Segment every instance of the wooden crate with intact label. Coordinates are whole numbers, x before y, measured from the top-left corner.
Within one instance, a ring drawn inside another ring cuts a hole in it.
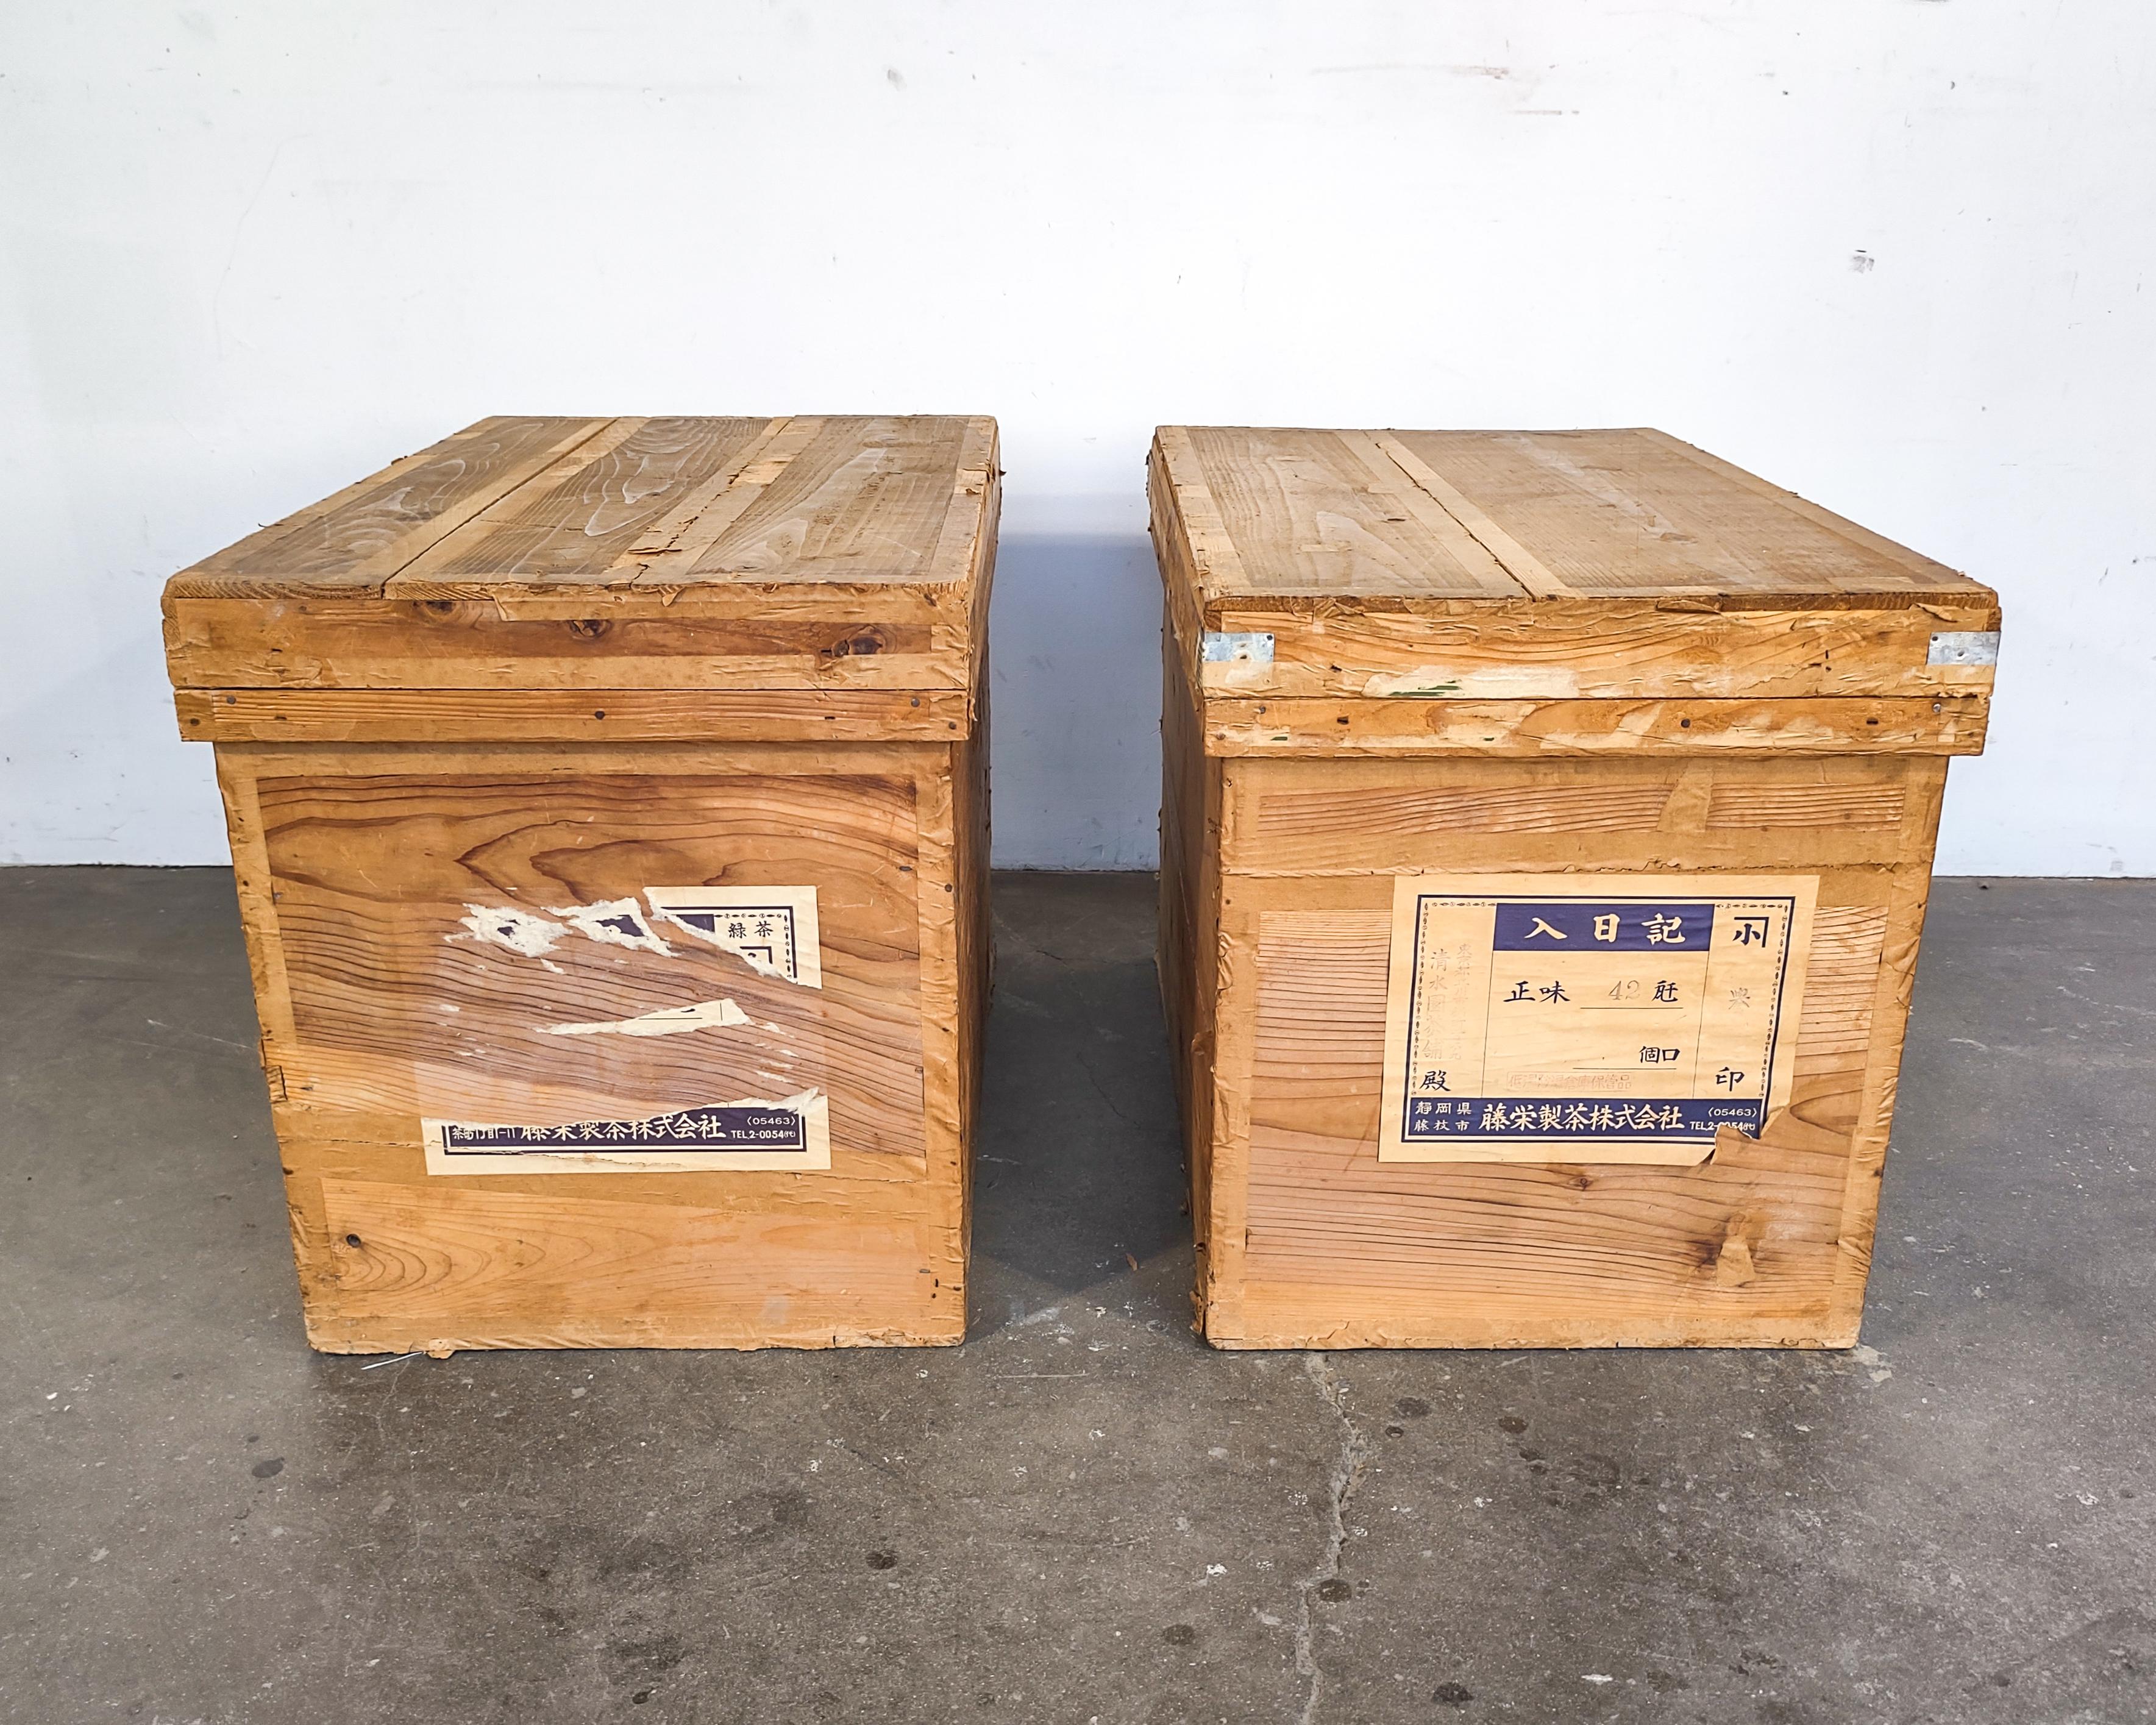
[[[757,1347],[958,1342],[963,1333],[968,1160],[988,968],[985,631],[998,495],[995,425],[986,418],[498,418],[480,423],[172,578],[163,606],[182,732],[216,746],[311,1342],[332,1353],[563,1346]]]
[[[2000,619],[1989,589],[1697,449],[1657,432],[1421,433],[1169,427],[1157,434],[1149,470],[1152,529],[1167,593],[1161,968],[1188,1142],[1204,1333],[1219,1346],[1847,1345],[1856,1337],[1948,758],[1982,749]]]

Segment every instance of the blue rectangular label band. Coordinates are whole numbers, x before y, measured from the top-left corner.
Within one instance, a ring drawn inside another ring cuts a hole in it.
[[[1544,902],[1512,901],[1496,904],[1493,946],[1495,951],[1604,951],[1708,950],[1715,922],[1713,905],[1656,901],[1648,902],[1569,899]]]

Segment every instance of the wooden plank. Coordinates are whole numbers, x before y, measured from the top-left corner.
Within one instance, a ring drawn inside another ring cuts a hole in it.
[[[1382,591],[1440,595],[1517,597],[1522,589],[1483,549],[1456,532],[1435,533],[1404,503],[1395,476],[1374,469],[1337,433],[1319,430],[1194,427],[1163,429],[1160,439],[1193,532],[1200,590],[1209,596],[1283,588],[1302,592],[1353,593]]]
[[[1373,441],[1409,477],[1495,558],[1510,577],[1537,598],[1573,595],[1573,590],[1481,509],[1445,480],[1396,436],[1380,434]]]
[[[213,595],[244,595],[259,590],[259,584],[244,578],[240,572],[261,566],[274,572],[276,565],[264,562],[270,548],[310,529],[315,545],[322,538],[322,524],[355,504],[413,481],[416,473],[421,484],[439,483],[439,474],[453,467],[471,444],[491,441],[503,421],[490,418],[469,426],[420,450],[399,457],[379,470],[270,523],[179,572],[172,579],[180,591]],[[327,591],[343,591],[332,573]]]
[[[1250,582],[1238,549],[1211,490],[1204,465],[1194,449],[1191,429],[1181,427],[1163,427],[1157,429],[1154,444],[1161,478],[1181,523],[1180,541],[1189,554],[1189,580],[1200,590],[1241,591]]]
[[[505,690],[368,689],[360,690],[179,690],[175,696],[182,736],[188,740],[226,742],[366,742],[705,741],[717,742],[950,742],[971,734],[973,697],[963,691],[847,689],[742,691],[704,689]]]
[[[1979,595],[1987,592],[1964,576],[1661,433],[1640,430],[1596,430],[1564,433],[1398,432],[1392,440],[1424,464],[1573,592],[1652,596],[1749,591],[1832,603],[1888,591]]]
[[[1262,608],[1242,600],[1208,605],[1201,618],[1204,630],[1270,632],[1276,640],[1270,661],[1202,665],[1200,684],[1209,696],[1358,696],[1373,699],[1608,699],[1842,697],[1988,694],[1992,685],[1992,666],[1930,664],[1933,634],[1996,627],[1995,609],[1962,610],[1929,604],[1868,609],[1698,610],[1645,599],[1547,599],[1397,612],[1309,613],[1298,608]],[[1182,646],[1198,662],[1198,643],[1186,639]]]
[[[326,513],[312,516],[291,531],[225,564],[221,557],[174,578],[167,588],[167,598],[380,592],[384,581],[420,553],[546,470],[555,460],[604,433],[613,422],[603,419],[516,419],[487,423],[495,429],[453,440],[431,460],[396,468]]]
[[[1990,703],[1984,696],[1928,697],[1734,701],[1563,701],[1362,700],[1332,697],[1210,698],[1204,706],[1204,748],[1217,756],[1281,757],[1702,754],[1775,756],[1881,752],[1946,755],[1982,752]]]
[[[921,1155],[912,775],[864,778],[882,752],[861,751],[852,773],[691,773],[613,767],[567,774],[514,752],[412,749],[359,775],[326,771],[298,752],[259,755],[255,791],[276,896],[284,974],[292,1005],[291,1043],[274,1047],[295,1106],[383,1108],[445,1118],[613,1119],[814,1088],[830,1096],[834,1137],[861,1148]],[[820,988],[757,974],[737,957],[675,933],[663,952],[602,942],[571,931],[559,907],[639,899],[646,889],[708,884],[816,888],[826,960]],[[548,1027],[613,1021],[722,997],[738,1003],[752,1028],[663,1036],[548,1034]],[[543,917],[556,936],[546,952],[529,954],[475,937],[467,925],[476,905]]]
[[[599,593],[547,601],[339,599],[167,601],[166,633],[168,660],[176,685],[204,688],[555,689],[964,689],[969,685],[972,621],[962,596],[938,604],[932,592],[884,588],[798,599],[786,593],[732,594],[726,603],[681,600],[663,606],[640,594],[623,603]]]
[[[1403,511],[1424,527],[1456,563],[1472,571],[1490,593],[1509,598],[1519,588],[1535,594],[1539,589],[1530,581],[1509,571],[1489,547],[1474,535],[1458,516],[1446,506],[1437,488],[1421,483],[1414,467],[1386,446],[1386,439],[1369,433],[1342,432],[1336,434],[1339,441],[1358,455],[1372,478],[1372,490],[1389,510]]]
[[[1158,968],[1186,1148],[1189,1201],[1198,1261],[1197,1301],[1201,1314],[1214,1282],[1209,1255],[1214,1044],[1216,1010],[1219,873],[1216,860],[1221,809],[1221,768],[1206,757],[1197,737],[1194,696],[1168,629],[1163,630],[1164,681],[1162,727],[1163,761]]]
[[[303,1264],[310,1343],[322,1352],[362,1353],[472,1348],[588,1347],[745,1348],[954,1344],[963,1337],[963,1266],[940,1219],[921,1213],[926,1188],[849,1180],[840,1167],[816,1199],[756,1210],[739,1204],[738,1177],[686,1176],[663,1201],[586,1191],[572,1204],[558,1194],[379,1177],[364,1152],[309,1140],[287,1147],[297,1169],[321,1168]]]
[[[1578,871],[1589,834],[1595,870],[1614,869],[1618,855],[1630,852],[1640,869],[1690,869],[1730,873],[1773,873],[1767,860],[1780,853],[1793,865],[1894,866],[1904,859],[1904,835],[1894,825],[1847,819],[1850,809],[1897,798],[1925,757],[1883,755],[1751,759],[1727,757],[1368,759],[1245,758],[1230,762],[1244,819],[1224,834],[1218,865],[1225,873],[1305,877],[1421,870],[1496,873]],[[1815,812],[1803,827],[1714,817],[1713,811],[1767,805],[1779,798]]]
[[[962,1261],[970,1251],[972,1219],[971,1149],[980,1106],[995,959],[991,902],[990,694],[992,685],[988,625],[1000,499],[1000,480],[993,421],[971,420],[943,537],[931,561],[928,580],[961,587],[971,608],[972,723],[946,757],[950,791],[953,855],[954,936],[957,1135],[948,1151],[956,1168],[956,1228]],[[953,522],[966,523],[963,539],[953,542]],[[946,559],[962,551],[966,562],[954,568]]]
[[[1207,1113],[1204,1254],[1200,1266],[1201,1319],[1207,1334],[1240,1332],[1241,1300],[1249,1283],[1251,1118],[1255,1101],[1258,992],[1262,983],[1255,963],[1258,906],[1262,892],[1245,891],[1245,884],[1220,870],[1216,875],[1211,1016],[1205,1039],[1208,1063],[1197,1105]],[[1219,843],[1224,850],[1230,845],[1240,816],[1240,766],[1220,770],[1218,806]]]
[[[1829,1334],[1853,1343],[1859,1334],[1877,1216],[1880,1188],[1892,1120],[1945,783],[1948,763],[1943,761],[1916,764],[1908,778],[1902,828],[1902,860],[1888,903],[1876,920],[1879,959],[1874,996],[1867,1004],[1865,1084],[1851,1124],[1851,1145],[1837,1244],[1840,1253]]]
[[[1203,541],[1216,536],[1227,557],[1235,555],[1201,484],[1194,480],[1189,499],[1201,511],[1200,538],[1195,538],[1183,509],[1185,493],[1174,479],[1178,460],[1192,474],[1196,473],[1195,457],[1188,453],[1187,434],[1177,427],[1158,430],[1147,459],[1148,528],[1163,578],[1165,596],[1164,650],[1179,657],[1188,668],[1183,676],[1195,690],[1204,624],[1200,580],[1195,562]]]
[[[680,557],[689,580],[783,573],[788,583],[921,583],[947,515],[965,444],[978,439],[966,419],[834,416],[812,423],[815,432],[755,488],[755,495],[715,538],[703,539],[694,554]],[[758,475],[753,469],[736,486],[746,489]]]
[[[628,584],[631,572],[614,568],[617,560],[693,492],[716,476],[732,475],[768,424],[757,418],[621,418],[521,488],[439,542],[393,578],[384,589],[391,596],[420,599],[478,597],[590,583]]]
[[[1795,493],[1659,430],[1646,428],[1638,434],[1642,439],[1699,465],[1735,485],[1759,495],[1903,571],[1909,578],[1900,583],[1912,590],[1989,592],[1966,575],[1827,510]],[[1866,590],[1851,584],[1851,591]]]
[[[957,446],[947,508],[921,577],[925,584],[961,583],[974,578],[985,534],[992,533],[998,504],[998,454],[997,427],[992,419],[977,418],[966,420]]]
[[[784,472],[795,457],[822,434],[824,421],[814,417],[774,419],[745,447],[721,483],[715,479],[674,514],[657,525],[616,558],[613,570],[630,572],[634,583],[647,586],[670,585],[688,578],[688,572]]]
[[[955,874],[957,998],[957,1008],[958,1132],[949,1153],[957,1167],[957,1224],[962,1255],[969,1252],[972,1222],[970,1163],[975,1124],[978,1118],[985,1054],[988,1014],[993,992],[995,958],[990,893],[990,815],[985,677],[980,724],[970,738],[952,747],[949,767],[956,848]]]
[[[243,539],[180,572],[167,587],[168,595],[239,597],[274,593],[341,592],[375,584],[380,557],[447,518],[450,526],[465,516],[474,497],[491,497],[505,476],[514,485],[561,451],[572,449],[606,428],[606,419],[549,418],[484,419]]]

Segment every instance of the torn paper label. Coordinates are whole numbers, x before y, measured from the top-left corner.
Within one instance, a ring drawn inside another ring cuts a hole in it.
[[[645,887],[644,894],[660,922],[740,957],[759,973],[812,988],[822,987],[816,889],[809,886],[685,887]]]
[[[813,1089],[778,1102],[752,1099],[695,1106],[644,1117],[540,1124],[495,1124],[423,1120],[426,1167],[430,1174],[473,1175],[568,1173],[829,1170],[830,1164],[828,1097]]]
[[[625,898],[586,906],[551,908],[552,914],[597,942],[672,956],[672,950],[652,927],[635,898]]]
[[[469,937],[481,944],[502,947],[526,957],[540,957],[552,949],[568,932],[551,920],[514,907],[493,907],[466,904],[467,915],[460,920],[465,935],[446,937],[450,942]]]
[[[620,1020],[557,1024],[543,1027],[546,1034],[579,1036],[611,1034],[647,1037],[681,1034],[709,1028],[720,1028],[750,1023],[747,1015],[732,999],[722,999],[660,1009]]]
[[[1817,877],[1614,874],[1548,875],[1410,875],[1396,877],[1378,1158],[1382,1162],[1486,1161],[1693,1165],[1707,1159],[1724,1128],[1756,1138],[1790,1097]]]

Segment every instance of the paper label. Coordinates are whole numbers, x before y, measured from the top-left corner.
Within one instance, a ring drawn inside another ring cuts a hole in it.
[[[459,1175],[634,1171],[826,1170],[830,1167],[828,1099],[815,1091],[782,1101],[740,1101],[630,1119],[590,1120],[553,1125],[494,1124],[426,1120],[422,1122],[429,1173]]]
[[[822,987],[815,889],[812,887],[685,888],[647,886],[644,895],[662,922],[743,958],[759,972],[814,988]]]
[[[831,1168],[828,1097],[814,1089],[781,1100],[751,1098],[701,1103],[643,1116],[511,1122],[422,1119],[426,1168],[431,1175],[519,1174],[592,1172],[808,1171]],[[762,976],[810,989],[823,987],[815,887],[648,886],[636,897],[550,908],[542,915],[514,907],[471,906],[450,940],[514,952],[557,978],[568,973],[547,954],[567,958],[562,943],[578,932],[595,942],[643,955],[624,976],[649,981],[673,973],[707,984],[731,967],[696,949],[716,947]],[[779,1032],[726,995],[683,1001],[677,986],[670,999],[623,1017],[532,1023],[531,1034],[624,1043],[598,1081],[652,1106],[648,1084],[626,1051],[648,1038],[742,1038]],[[610,974],[608,993],[619,999],[619,981]]]
[[[1691,1164],[1705,1160],[1724,1126],[1755,1137],[1789,1098],[1816,877],[1649,875],[1493,876],[1420,875],[1395,880],[1379,1160]]]

